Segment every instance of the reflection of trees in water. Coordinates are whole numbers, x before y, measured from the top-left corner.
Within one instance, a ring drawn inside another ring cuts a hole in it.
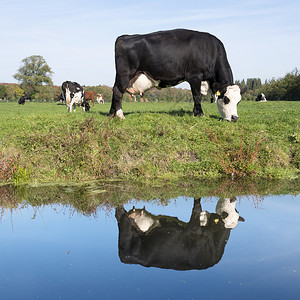
[[[190,182],[186,180],[175,183],[177,184],[162,183],[154,185],[146,185],[142,183],[114,182],[98,182],[86,183],[81,185],[77,184],[43,185],[34,187],[23,185],[16,186],[10,185],[0,186],[0,217],[3,216],[5,210],[13,210],[19,207],[25,207],[30,205],[34,207],[48,205],[58,205],[63,208],[63,213],[71,216],[76,213],[84,215],[97,217],[97,214],[104,211],[106,215],[113,215],[113,207],[131,202],[133,203],[141,200],[159,205],[166,205],[172,200],[184,195],[189,198],[195,195],[201,195],[207,199],[214,197],[231,197],[238,196],[238,201],[245,199],[252,202],[255,208],[261,207],[265,195],[274,194],[295,194],[299,193],[298,181],[251,181],[247,180],[241,181],[232,180],[203,182]]]
[[[266,187],[262,190],[263,183],[260,187],[260,182],[250,181],[252,180],[246,180],[235,182],[231,180],[225,180],[227,181],[222,181],[221,185],[215,189],[210,192],[214,195],[218,195],[219,197],[231,195],[239,195],[238,199],[239,203],[242,199],[252,202],[255,208],[260,208],[264,199],[265,189],[269,192],[270,187]]]
[[[0,187],[0,217],[2,218],[5,212],[9,210],[12,212],[15,210],[21,210],[29,207],[33,207],[33,219],[38,212],[38,211],[42,212],[43,207],[52,207],[55,212],[64,214],[71,217],[75,214],[79,214],[96,217],[100,211],[104,211],[106,215],[113,214],[114,205],[105,201],[102,198],[98,199],[96,194],[90,194],[83,188],[79,186],[60,186],[36,187],[14,186],[8,185]]]
[[[4,216],[5,210],[9,210],[12,211],[18,207],[20,203],[20,200],[16,194],[16,193],[13,187],[11,186],[4,186],[0,187],[0,220]]]
[[[33,212],[31,218],[34,219],[39,215],[43,220],[43,212],[44,208],[48,208],[52,209],[54,213],[58,214],[62,214],[67,216],[70,218],[76,215],[82,215],[87,217],[91,217],[98,218],[100,213],[104,212],[106,217],[111,217],[114,211],[114,207],[110,204],[104,204],[94,207],[87,212],[80,211],[75,207],[71,204],[54,203],[50,204],[44,204],[33,206],[27,202],[12,208],[8,208],[3,206],[0,207],[0,221],[8,210],[12,215],[14,211],[19,213],[23,209],[31,208]]]

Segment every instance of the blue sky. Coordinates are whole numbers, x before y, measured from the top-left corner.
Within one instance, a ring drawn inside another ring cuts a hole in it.
[[[224,43],[228,57],[235,79],[240,80],[257,76],[263,80],[282,77],[296,67],[300,70],[300,4],[299,0],[278,1],[256,0],[237,1],[233,0],[212,1],[192,0],[181,1],[171,0],[132,1],[60,0],[43,1],[37,0],[1,0],[0,35],[1,39],[0,54],[0,82],[16,82],[13,76],[21,65],[21,60],[32,55],[42,55],[54,73],[52,78],[55,85],[59,85],[66,80],[76,81],[83,85],[113,85],[115,76],[114,55],[114,41],[120,35],[125,34],[146,33],[177,28],[184,28],[207,32],[216,36]]]

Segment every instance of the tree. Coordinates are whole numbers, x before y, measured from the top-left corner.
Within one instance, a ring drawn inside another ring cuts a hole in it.
[[[0,85],[0,99],[4,99],[6,96],[6,89],[4,85]]]
[[[22,60],[23,65],[19,68],[17,73],[12,76],[20,82],[22,87],[25,91],[27,93],[31,96],[36,95],[39,91],[41,86],[45,84],[53,86],[53,83],[51,77],[53,73],[51,69],[48,65],[43,57],[38,55],[33,55]]]
[[[286,74],[286,76],[282,78],[277,79],[277,80],[273,78],[273,79],[266,83],[262,86],[261,90],[267,97],[267,99],[274,100],[278,100],[299,101],[300,99],[300,76],[299,72],[297,68],[296,68],[291,72]]]
[[[24,93],[24,91],[21,87],[17,86],[15,88],[15,95],[16,99],[19,99]]]
[[[12,100],[16,100],[15,89],[16,89],[16,85],[11,84],[11,85],[6,86],[6,95],[7,99]]]

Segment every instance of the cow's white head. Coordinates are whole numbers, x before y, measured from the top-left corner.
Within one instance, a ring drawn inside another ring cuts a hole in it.
[[[245,221],[243,217],[240,216],[235,207],[236,203],[236,198],[226,198],[222,199],[220,198],[217,204],[216,209],[216,213],[221,216],[222,219],[224,223],[225,228],[229,228],[232,229],[236,227],[238,223],[238,221]]]
[[[229,121],[236,122],[238,119],[237,109],[237,105],[241,100],[241,91],[238,85],[230,85],[232,86],[227,86],[225,91],[223,93],[219,91],[217,91],[213,94],[218,95],[218,97],[217,104],[219,112],[223,119]]]

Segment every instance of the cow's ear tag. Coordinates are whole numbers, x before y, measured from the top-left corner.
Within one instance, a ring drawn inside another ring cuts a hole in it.
[[[215,95],[220,96],[221,94],[219,90],[215,93]]]

